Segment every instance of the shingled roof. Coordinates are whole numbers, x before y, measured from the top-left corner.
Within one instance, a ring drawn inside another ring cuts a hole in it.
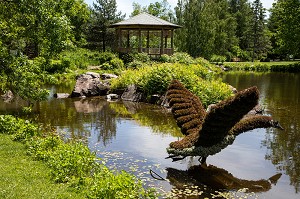
[[[176,28],[180,28],[180,26],[169,22],[154,16],[147,13],[142,13],[126,20],[116,23],[111,25],[111,27],[124,26],[160,26]]]

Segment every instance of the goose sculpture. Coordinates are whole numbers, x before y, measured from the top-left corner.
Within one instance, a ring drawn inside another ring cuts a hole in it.
[[[178,141],[171,142],[167,150],[169,157],[175,161],[182,159],[188,156],[200,156],[199,161],[205,164],[207,156],[216,154],[229,145],[233,143],[236,137],[242,133],[257,128],[267,128],[271,127],[283,129],[278,122],[272,119],[272,117],[268,116],[252,114],[247,114],[258,104],[259,94],[257,87],[251,87],[237,93],[233,96],[212,106],[209,111],[206,112],[199,98],[185,88],[183,84],[177,80],[173,80],[170,84],[167,91],[166,96],[173,115],[182,133],[185,137]]]

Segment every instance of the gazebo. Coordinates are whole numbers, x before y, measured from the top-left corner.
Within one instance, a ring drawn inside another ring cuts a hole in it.
[[[174,51],[174,29],[180,28],[180,26],[161,19],[152,15],[145,13],[140,14],[128,19],[111,25],[112,28],[113,26],[116,30],[117,43],[116,44],[116,51],[122,53],[139,52],[139,53],[143,52],[155,57],[159,56],[163,54],[172,55]]]

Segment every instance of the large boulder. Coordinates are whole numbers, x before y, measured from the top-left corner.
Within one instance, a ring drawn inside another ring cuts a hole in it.
[[[108,82],[106,81],[101,81],[100,76],[100,74],[92,72],[87,72],[87,73],[77,76],[76,80],[76,84],[72,92],[70,97],[83,97],[100,96],[107,95],[110,88],[110,86]]]
[[[145,100],[144,94],[142,90],[137,87],[139,86],[135,85],[129,85],[125,90],[121,97],[122,100],[126,101],[137,102],[141,102]]]

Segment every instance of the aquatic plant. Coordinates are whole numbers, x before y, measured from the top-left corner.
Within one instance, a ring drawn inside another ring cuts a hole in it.
[[[172,112],[177,124],[181,129],[182,133],[186,135],[181,141],[170,142],[170,146],[167,150],[171,157],[181,155],[184,157],[189,156],[202,156],[204,162],[208,155],[212,155],[219,152],[230,144],[232,144],[236,136],[246,131],[256,128],[270,128],[268,127],[283,128],[269,116],[245,116],[249,112],[257,105],[259,97],[259,92],[256,86],[240,91],[236,95],[231,97],[212,106],[208,112],[205,111],[199,98],[193,94],[187,89],[177,80],[173,80],[168,89],[167,98],[172,109]]]

